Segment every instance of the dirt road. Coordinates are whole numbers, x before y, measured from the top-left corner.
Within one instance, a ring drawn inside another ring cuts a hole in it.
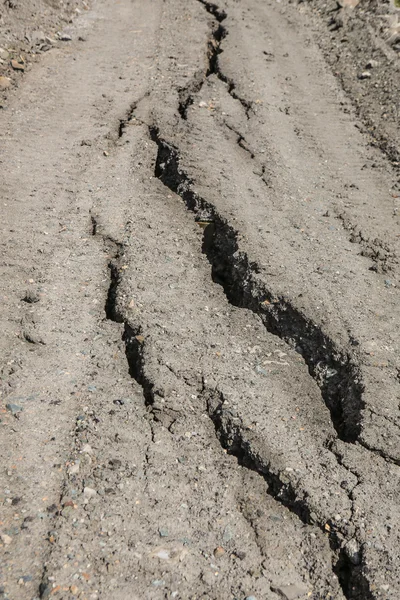
[[[99,0],[68,28],[71,39],[45,53],[27,73],[1,113],[1,270],[2,326],[0,519],[2,552],[0,597],[10,600],[67,599],[105,600],[168,599],[297,600],[399,600],[400,588],[399,300],[398,174],[393,159],[375,145],[324,58],[306,12],[286,3],[224,0],[215,5],[201,0]]]

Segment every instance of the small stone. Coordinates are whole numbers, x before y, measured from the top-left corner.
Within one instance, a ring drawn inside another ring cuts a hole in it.
[[[66,507],[62,509],[61,514],[64,518],[67,518],[71,516],[74,512],[74,508],[70,506],[66,506]]]
[[[70,465],[69,469],[68,467],[68,474],[70,475],[74,475],[79,473],[80,465],[79,461],[76,461],[74,464]]]
[[[2,48],[0,48],[0,58],[4,60],[8,59],[9,57],[9,53],[6,49]]]
[[[79,590],[77,586],[76,585],[72,585],[71,587],[70,585],[70,590],[73,595],[76,596],[78,595]]]
[[[234,534],[232,528],[228,525],[227,525],[224,530],[223,537],[223,542],[226,543],[230,541],[233,537]]]
[[[368,71],[364,71],[358,75],[358,79],[363,80],[372,78],[371,77],[371,73]]]
[[[12,60],[11,61],[11,65],[14,70],[18,70],[23,71],[25,70],[25,64],[22,62],[18,62],[18,61],[14,59]]]
[[[4,544],[4,545],[8,545],[12,543],[12,537],[6,534],[2,534],[1,537],[1,539]]]
[[[279,586],[275,587],[271,587],[272,591],[273,591],[279,594],[286,600],[297,600],[297,599],[307,595],[309,591],[309,588],[303,584],[291,584],[287,585]]]
[[[201,101],[198,106],[201,108],[203,108],[207,107],[207,103],[205,101]]]
[[[8,77],[0,76],[0,89],[4,90],[5,89],[9,88],[11,84],[11,80]]]
[[[219,558],[223,556],[225,553],[225,551],[223,547],[219,546],[215,548],[213,553],[215,558]]]
[[[93,454],[93,451],[92,447],[88,444],[84,444],[81,450],[81,453]]]
[[[251,595],[252,596],[248,596],[244,599],[247,600],[257,600],[255,596]]]
[[[24,410],[23,407],[20,406],[16,404],[11,403],[7,403],[9,404],[6,404],[6,408],[11,414],[15,416],[16,415]]]
[[[359,565],[361,561],[360,547],[359,546],[358,542],[353,538],[346,543],[344,550],[350,561],[353,565]]]
[[[24,302],[32,304],[33,303],[37,303],[40,299],[39,295],[33,291],[32,290],[28,290],[25,295],[22,299]]]
[[[372,69],[378,67],[379,65],[378,61],[374,60],[370,60],[366,65],[367,70],[368,69]]]
[[[265,376],[269,375],[268,374],[267,370],[258,365],[256,365],[255,370],[256,372]]]
[[[97,494],[96,490],[93,490],[95,489],[88,487],[86,487],[85,486],[83,494],[84,492],[85,501],[88,502],[89,502],[89,500],[94,498]]]
[[[160,537],[168,537],[169,535],[168,530],[164,528],[161,528],[160,527],[159,532]]]
[[[72,39],[72,38],[69,34],[65,33],[60,33],[58,36],[58,38],[62,41],[71,41]]]

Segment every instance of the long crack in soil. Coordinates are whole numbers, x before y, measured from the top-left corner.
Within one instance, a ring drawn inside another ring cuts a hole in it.
[[[260,269],[256,263],[250,261],[247,255],[239,249],[237,232],[218,213],[215,206],[193,191],[193,183],[180,166],[178,150],[161,138],[156,128],[150,128],[151,139],[158,144],[158,153],[155,174],[167,187],[182,198],[187,208],[195,214],[196,220],[209,222],[204,234],[203,249],[212,267],[213,280],[221,284],[230,303],[235,306],[250,309],[259,316],[268,331],[282,339],[303,356],[311,375],[320,387],[322,396],[330,412],[333,425],[340,439],[347,442],[355,442],[360,432],[360,424],[361,412],[364,407],[362,396],[363,387],[359,370],[350,357],[336,347],[335,343],[314,323],[304,315],[285,297],[276,297],[259,278]]]

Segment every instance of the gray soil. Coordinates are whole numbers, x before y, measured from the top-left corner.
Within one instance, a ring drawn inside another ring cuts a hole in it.
[[[23,74],[16,89],[6,90],[1,115],[1,347],[0,597],[9,600],[162,600],[398,600],[400,596],[400,456],[399,257],[398,130],[394,115],[395,87],[381,100],[379,86],[364,95],[357,92],[373,78],[357,78],[357,60],[367,63],[381,47],[392,61],[397,46],[371,25],[372,12],[346,12],[337,33],[359,14],[369,52],[363,59],[352,35],[347,35],[347,60],[340,78],[333,54],[335,43],[323,2],[292,4],[253,0],[166,0],[96,0]],[[384,77],[389,65],[382,59],[369,70]],[[15,39],[21,39],[15,20],[9,21]],[[376,107],[385,103],[387,118]]]

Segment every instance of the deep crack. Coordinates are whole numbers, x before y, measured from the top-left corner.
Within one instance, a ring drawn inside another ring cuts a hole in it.
[[[202,198],[193,191],[193,183],[180,166],[178,150],[160,138],[157,128],[150,128],[151,139],[159,146],[155,174],[169,189],[181,196],[187,208],[195,214],[196,220],[208,221],[204,236],[203,249],[212,267],[213,280],[221,285],[229,302],[235,306],[250,309],[259,316],[268,331],[282,339],[303,356],[311,375],[320,387],[322,397],[330,412],[332,421],[339,438],[346,442],[356,442],[360,432],[361,411],[365,407],[362,398],[363,387],[359,370],[349,355],[339,349],[333,341],[311,320],[302,313],[284,296],[276,297],[266,284],[259,279],[260,268],[256,263],[252,263],[244,252],[240,251],[237,240],[238,234],[218,213],[214,205]]]

